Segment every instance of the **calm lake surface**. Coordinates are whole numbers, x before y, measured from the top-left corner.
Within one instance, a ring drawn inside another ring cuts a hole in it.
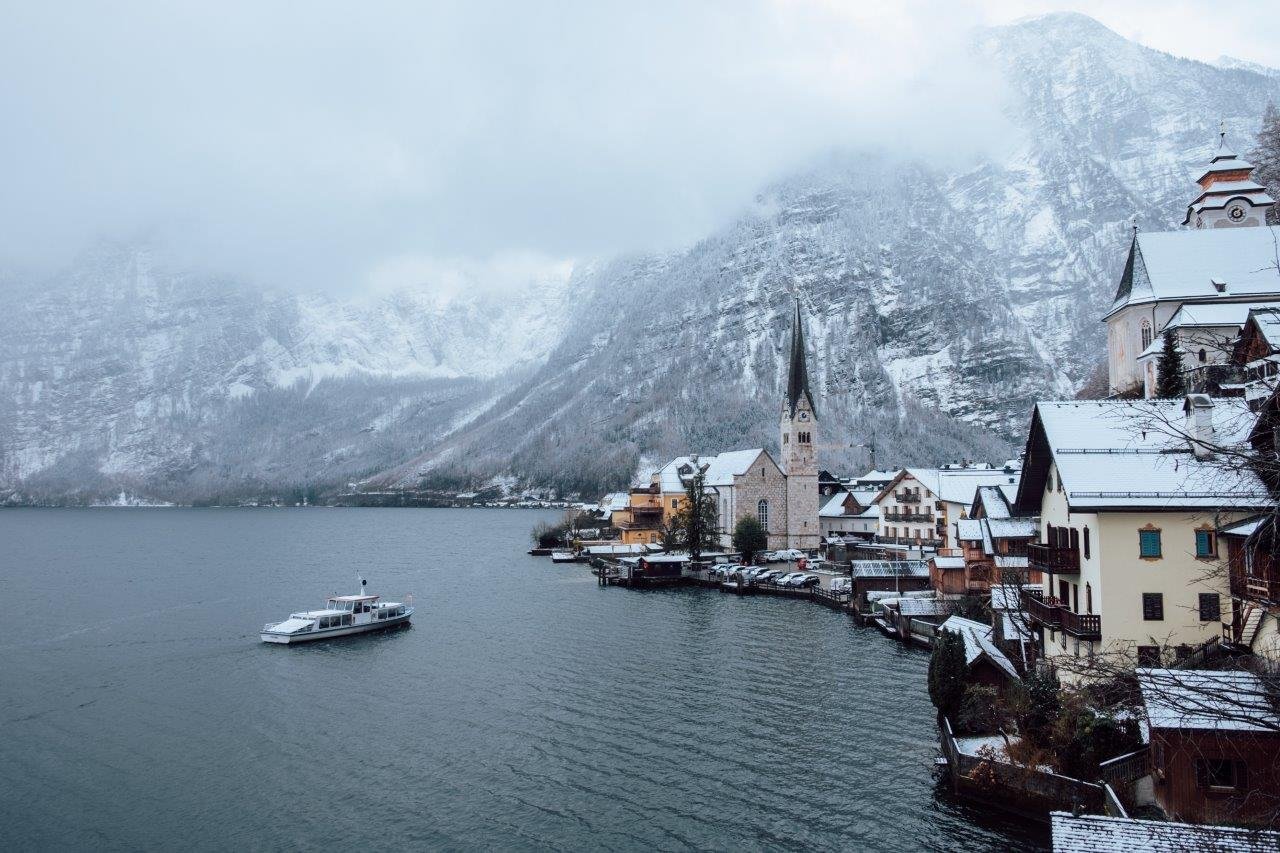
[[[1041,848],[1048,829],[1018,829],[1022,822],[987,818],[949,799],[931,777],[936,735],[925,687],[926,656],[807,602],[689,590],[645,592],[599,587],[586,568],[526,556],[528,529],[547,512],[502,510],[101,510],[0,511],[0,562],[6,629],[0,637],[0,817],[4,849],[321,849],[364,848],[985,850]],[[354,592],[356,567],[364,569],[372,592],[396,599],[411,593],[417,610],[412,629],[286,648],[259,642],[261,624],[322,604],[326,594]]]

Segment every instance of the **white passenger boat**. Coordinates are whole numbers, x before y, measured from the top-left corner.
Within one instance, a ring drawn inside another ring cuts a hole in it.
[[[285,621],[264,625],[261,634],[262,641],[269,643],[289,644],[349,635],[386,629],[408,623],[414,611],[413,607],[401,602],[383,602],[379,595],[362,594],[357,595],[335,596],[327,600],[325,609],[292,613]],[[365,579],[360,580],[362,591],[366,583]]]

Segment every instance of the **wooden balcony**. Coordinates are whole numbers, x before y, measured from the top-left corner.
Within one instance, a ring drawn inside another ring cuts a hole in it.
[[[1251,576],[1233,571],[1230,577],[1230,587],[1232,595],[1238,598],[1266,604],[1280,603],[1280,580],[1272,579],[1267,577]]]
[[[1078,574],[1080,570],[1079,548],[1062,547],[1038,543],[1032,543],[1027,545],[1027,554],[1030,569],[1055,574]]]
[[[931,522],[934,520],[934,515],[927,513],[903,512],[895,514],[891,513],[885,516],[886,521],[907,522],[916,522],[920,523]]]
[[[1077,614],[1065,608],[1060,608],[1061,626],[1063,631],[1077,638],[1097,640],[1101,640],[1100,615],[1096,614]]]
[[[894,496],[899,503],[913,503],[917,504],[921,502],[921,498],[919,494],[907,492],[896,492]]]
[[[1023,606],[1032,620],[1046,627],[1057,629],[1061,623],[1061,609],[1057,600],[1053,598],[1043,599],[1024,592],[1023,597]]]

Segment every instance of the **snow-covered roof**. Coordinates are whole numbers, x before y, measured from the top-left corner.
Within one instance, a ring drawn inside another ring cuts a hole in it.
[[[936,469],[908,468],[905,472],[931,492],[936,498],[947,502],[963,504],[965,507],[972,506],[978,487],[1006,484],[1016,484],[1020,475],[1017,471],[1007,472],[1000,469],[987,468],[983,469]]]
[[[1250,312],[1250,316],[1256,324],[1263,339],[1268,343],[1272,350],[1280,350],[1280,303],[1269,307],[1256,308]]]
[[[1254,534],[1266,520],[1266,516],[1257,516],[1222,528],[1218,531],[1220,535],[1244,537],[1248,537]]]
[[[1280,308],[1280,303],[1251,301],[1249,302],[1196,302],[1180,306],[1163,328],[1170,329],[1193,327],[1217,327],[1226,328],[1243,326],[1252,310]]]
[[[661,546],[655,543],[634,543],[632,544],[618,544],[589,546],[583,549],[583,553],[592,556],[630,555],[649,553],[661,550]]]
[[[838,490],[819,508],[819,517],[844,517],[846,514],[844,504],[849,495],[847,491]]]
[[[959,634],[964,640],[966,659],[966,664],[971,665],[985,655],[993,664],[1015,679],[1021,678],[1015,667],[992,640],[992,628],[988,625],[958,616],[952,615],[940,625],[940,629]]]
[[[879,506],[873,503],[855,517],[859,518],[870,519],[875,519],[879,518],[880,514]]]
[[[1140,669],[1136,673],[1150,728],[1195,729],[1226,731],[1275,731],[1280,729],[1280,718],[1269,702],[1266,687],[1255,673],[1243,671],[1218,671],[1151,669]]]
[[[725,452],[714,456],[697,456],[697,464],[707,466],[705,481],[707,486],[723,486],[732,485],[734,477],[744,474],[764,450],[759,448]],[[681,469],[688,465],[691,472],[694,456],[679,456],[667,463],[657,473],[659,487],[664,494],[679,494],[684,492],[684,487],[681,477]]]
[[[733,485],[733,477],[744,475],[755,461],[765,451],[760,448],[724,452],[712,458],[708,469],[706,479],[708,485],[717,486]]]
[[[954,610],[954,602],[932,598],[922,598],[898,598],[897,606],[900,614],[908,616],[948,615]]]
[[[1041,589],[1041,584],[1012,585],[1006,584],[996,584],[991,587],[991,606],[993,610],[1021,610],[1021,593],[1023,589]]]
[[[1042,428],[1071,508],[1260,508],[1269,505],[1267,488],[1252,470],[1234,470],[1217,458],[1196,458],[1186,437],[1178,433],[1184,428],[1183,400],[1037,402],[1034,422]],[[1223,447],[1244,441],[1256,418],[1242,398],[1214,399],[1210,416],[1213,432],[1209,443]],[[1029,494],[1018,496],[1028,507],[1039,504],[1039,491],[1047,474],[1047,461],[1032,455],[1033,464],[1039,466],[1033,477],[1024,470]]]
[[[960,556],[934,556],[931,560],[935,567],[941,570],[952,570],[963,569],[965,564],[964,558]]]
[[[876,488],[853,488],[847,490],[859,504],[865,507],[874,501],[881,489]]]
[[[614,492],[606,495],[601,502],[601,507],[610,512],[623,510],[627,508],[629,504],[629,494],[626,492]]]
[[[981,499],[986,516],[993,519],[1009,518],[1011,514],[1010,505],[1016,494],[1016,486],[1011,496],[1005,489],[1016,484],[1003,483],[999,485],[991,486],[978,486],[975,497],[975,506],[978,499]]]
[[[1051,812],[1052,850],[1056,853],[1127,853],[1132,850],[1147,853],[1184,853],[1191,850],[1206,853],[1271,853],[1280,848],[1280,832],[1215,825],[1201,825],[1094,815],[1075,816],[1067,812]]]
[[[985,520],[991,535],[994,539],[1017,538],[1035,538],[1038,534],[1038,521],[1034,518],[1021,517],[1019,518],[996,519],[989,518]]]
[[[994,555],[994,563],[996,568],[1005,569],[1025,569],[1029,567],[1029,560],[1027,556],[1023,555],[1000,555]]]
[[[961,541],[977,541],[983,539],[984,534],[982,520],[973,518],[965,518],[956,521],[957,539]]]
[[[881,577],[927,577],[929,573],[926,560],[856,560],[851,563],[852,576],[868,578]]]
[[[1031,639],[1032,635],[1029,625],[1029,620],[1025,614],[1015,618],[1010,612],[1002,612],[1000,616],[1003,635],[1006,640],[1025,641]]]
[[[1280,229],[1276,226],[1213,228],[1137,234],[1115,301],[1108,315],[1127,305],[1147,303],[1158,300],[1187,300],[1220,301],[1226,296],[1280,297],[1280,275],[1275,268],[1275,241],[1280,239]],[[1225,282],[1227,291],[1221,292],[1213,283],[1214,279]]]

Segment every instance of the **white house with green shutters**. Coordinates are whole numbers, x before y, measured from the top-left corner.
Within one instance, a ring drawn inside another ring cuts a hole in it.
[[[1105,652],[1124,652],[1152,665],[1178,645],[1195,645],[1220,635],[1230,599],[1215,530],[1221,524],[1269,505],[1266,487],[1251,471],[1240,471],[1212,449],[1243,441],[1255,418],[1243,400],[1194,395],[1182,400],[1040,402],[1035,407],[1027,441],[1016,503],[1017,514],[1040,517],[1039,541],[1029,546],[1028,565],[1043,574],[1043,587],[1025,602],[1050,665]]]

